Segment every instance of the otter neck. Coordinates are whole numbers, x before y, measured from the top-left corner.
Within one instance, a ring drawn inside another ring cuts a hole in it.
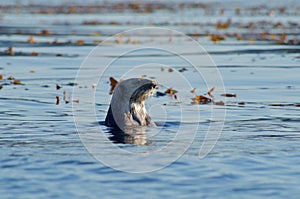
[[[147,125],[146,122],[145,117],[146,119],[147,113],[145,107],[144,101],[140,102],[131,102],[129,105],[130,112],[132,116],[133,121],[134,120],[141,125]]]

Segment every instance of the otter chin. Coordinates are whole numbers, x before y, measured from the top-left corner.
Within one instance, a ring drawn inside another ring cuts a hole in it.
[[[145,100],[152,95],[157,87],[157,83],[147,79],[135,78],[131,78],[118,83],[113,92],[113,94],[107,114],[105,120],[105,125],[112,127],[116,127],[123,130],[125,127],[134,126],[157,126],[148,114],[145,107]]]

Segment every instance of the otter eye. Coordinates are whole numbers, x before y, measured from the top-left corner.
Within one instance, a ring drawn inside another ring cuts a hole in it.
[[[157,85],[155,84],[153,84],[152,87],[152,88],[156,89],[154,88],[157,88]]]

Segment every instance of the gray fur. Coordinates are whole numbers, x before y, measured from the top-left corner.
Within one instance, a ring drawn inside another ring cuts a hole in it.
[[[147,113],[145,106],[145,100],[153,94],[154,90],[158,84],[150,80],[138,78],[133,78],[131,79],[125,80],[121,82],[116,86],[111,102],[110,106],[105,119],[105,123],[107,126],[116,127],[122,130],[126,126],[156,126],[154,122],[151,118]]]

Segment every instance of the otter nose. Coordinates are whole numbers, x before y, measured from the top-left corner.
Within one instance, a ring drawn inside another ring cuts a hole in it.
[[[158,86],[157,82],[152,82],[152,88],[154,89],[158,88]]]

